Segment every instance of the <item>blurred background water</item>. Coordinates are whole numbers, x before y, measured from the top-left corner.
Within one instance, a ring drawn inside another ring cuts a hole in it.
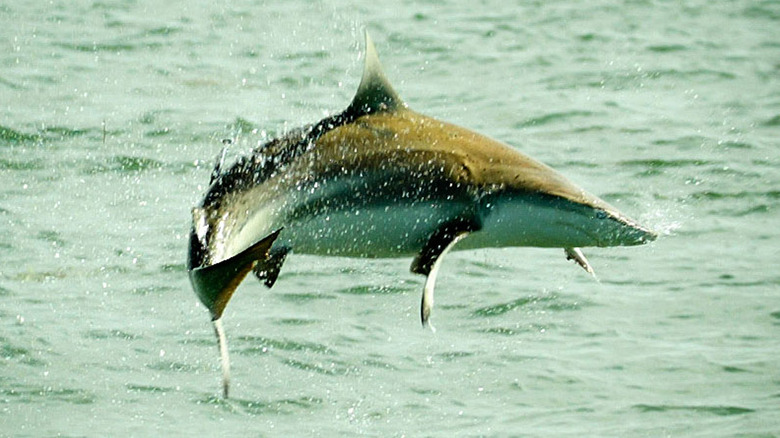
[[[476,436],[777,436],[780,430],[780,245],[780,4],[774,1],[596,2],[419,1],[380,2],[61,1],[0,3],[0,388],[0,435],[5,436]],[[420,328],[417,314],[423,279],[408,272],[409,260],[366,260],[292,256],[270,292],[251,278],[240,288],[224,316],[233,358],[234,399],[219,400],[219,362],[208,315],[192,293],[184,265],[191,208],[203,193],[222,138],[237,137],[231,159],[270,137],[345,108],[360,80],[363,27],[370,29],[389,77],[411,108],[501,139],[549,165],[662,234],[657,243],[639,248],[585,249],[598,276],[597,282],[564,258],[563,251],[522,248],[452,253],[439,275],[434,334]]]

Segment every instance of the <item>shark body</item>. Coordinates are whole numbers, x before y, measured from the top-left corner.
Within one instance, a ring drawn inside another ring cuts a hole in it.
[[[436,274],[445,253],[451,249],[521,246],[564,248],[567,257],[593,273],[579,247],[637,245],[656,239],[656,234],[628,218],[607,203],[579,188],[553,169],[500,142],[461,127],[425,116],[409,109],[387,81],[370,38],[366,35],[365,69],[356,95],[345,111],[264,144],[223,171],[221,160],[212,174],[211,184],[201,204],[194,208],[188,262],[189,275],[196,293],[212,314],[223,358],[223,393],[227,396],[229,363],[221,322],[222,312],[236,287],[250,271],[271,288],[288,252],[356,257],[414,257],[410,271],[427,276],[421,306],[421,320],[427,326],[431,312]]]

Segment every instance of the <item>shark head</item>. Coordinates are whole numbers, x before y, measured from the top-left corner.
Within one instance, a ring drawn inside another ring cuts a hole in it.
[[[479,188],[478,210],[482,226],[482,237],[476,234],[472,237],[479,246],[525,246],[570,248],[575,247],[601,247],[638,245],[655,240],[657,236],[654,232],[640,225],[600,198],[587,192],[550,167],[527,156],[497,141],[484,137],[476,140],[480,147],[469,147],[470,152],[464,162]]]
[[[524,246],[568,248],[577,247],[602,247],[639,245],[655,240],[657,236],[654,232],[638,224],[598,198],[583,192],[580,197],[574,198],[543,192],[532,193],[510,189],[501,189],[487,195],[479,202],[482,213],[482,230],[471,237],[477,246]]]

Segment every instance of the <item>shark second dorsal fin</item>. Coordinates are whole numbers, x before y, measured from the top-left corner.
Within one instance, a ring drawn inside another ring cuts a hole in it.
[[[372,40],[366,30],[365,35],[365,48],[366,48],[364,69],[361,81],[355,96],[345,112],[355,117],[381,111],[390,111],[407,106],[391,86],[384,73]]]

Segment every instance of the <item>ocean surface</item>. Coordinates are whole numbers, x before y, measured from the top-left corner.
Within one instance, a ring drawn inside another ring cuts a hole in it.
[[[466,1],[335,2],[56,0],[0,3],[0,368],[0,437],[284,436],[343,437],[780,437],[780,3],[773,1],[684,2]],[[208,314],[190,289],[185,266],[191,207],[201,200],[223,138],[237,139],[227,156],[231,161],[267,139],[346,108],[361,78],[364,28],[369,29],[391,82],[412,109],[495,137],[544,162],[661,234],[657,242],[641,247],[584,249],[598,276],[594,279],[554,249],[517,248],[454,252],[447,257],[439,275],[433,333],[420,327],[418,309],[424,277],[409,273],[410,259],[369,260],[292,255],[271,291],[250,278],[239,288],[224,317],[233,363],[232,399],[220,399],[218,354]]]

